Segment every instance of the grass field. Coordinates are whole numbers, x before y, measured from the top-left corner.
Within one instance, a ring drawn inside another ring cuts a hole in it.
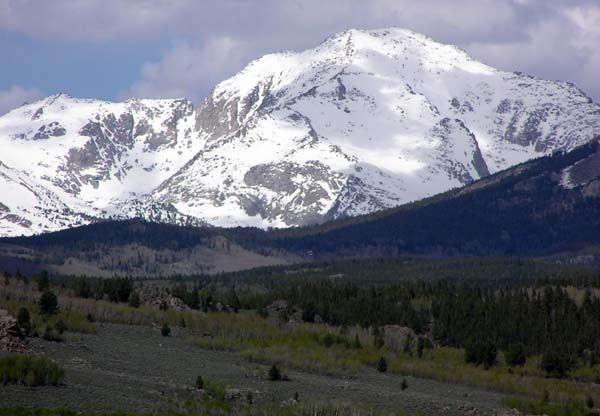
[[[97,323],[106,323],[153,328],[159,328],[165,324],[180,331],[187,340],[198,348],[233,353],[247,362],[268,365],[276,363],[286,369],[344,378],[359,378],[364,376],[365,369],[373,370],[380,357],[385,357],[388,364],[388,373],[473,387],[535,400],[547,396],[551,402],[564,406],[572,404],[581,405],[589,398],[600,404],[600,387],[596,384],[580,382],[575,380],[595,380],[600,372],[600,367],[582,367],[572,373],[572,378],[562,380],[546,378],[537,365],[539,357],[530,357],[525,367],[507,368],[500,353],[497,365],[488,370],[464,363],[464,353],[461,349],[439,347],[426,351],[421,359],[416,354],[400,353],[373,346],[373,340],[368,330],[357,327],[343,329],[322,324],[293,324],[265,318],[250,310],[238,313],[160,310],[144,306],[137,308],[101,300],[75,298],[59,295],[60,313],[49,318],[38,315],[34,301],[36,294],[32,289],[17,296],[13,293],[0,299],[0,306],[15,315],[20,307],[27,307],[32,315],[33,326],[41,330],[46,325],[54,325],[61,319],[72,334],[92,335],[97,332]],[[353,344],[356,336],[359,340],[360,348]]]

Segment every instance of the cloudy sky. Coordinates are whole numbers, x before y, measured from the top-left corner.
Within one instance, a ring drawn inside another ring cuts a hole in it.
[[[74,96],[116,100],[131,97],[187,97],[198,103],[215,83],[235,73],[251,60],[266,53],[287,49],[299,50],[315,46],[328,35],[349,28],[375,28],[399,26],[423,33],[439,41],[460,45],[474,57],[492,66],[511,71],[517,70],[541,77],[574,82],[596,101],[600,101],[600,0],[51,0],[0,0],[0,113],[24,102],[57,92],[66,92]]]

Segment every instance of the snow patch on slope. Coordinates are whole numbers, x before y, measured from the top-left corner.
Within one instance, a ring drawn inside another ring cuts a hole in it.
[[[184,224],[214,224],[224,226],[282,227],[315,223],[343,216],[358,215],[424,198],[553,151],[567,151],[591,139],[600,128],[600,107],[571,84],[500,71],[476,61],[456,46],[438,43],[425,36],[399,28],[370,31],[350,30],[332,36],[312,50],[265,55],[254,61],[235,76],[218,84],[196,110],[186,100],[130,100],[120,103],[78,99],[59,94],[16,109],[0,118],[0,162],[4,163],[0,220],[0,234],[33,233],[72,226],[64,217],[55,218],[34,208],[46,205],[50,211],[69,210],[79,222],[96,218],[141,216],[152,220]],[[6,214],[24,219],[23,226],[6,220]]]

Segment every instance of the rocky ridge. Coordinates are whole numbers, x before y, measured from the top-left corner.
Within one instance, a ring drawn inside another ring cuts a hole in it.
[[[316,223],[336,218],[362,214],[416,200],[463,185],[532,158],[557,151],[567,151],[590,140],[600,128],[600,106],[571,84],[500,71],[474,60],[458,47],[438,43],[423,35],[400,29],[386,29],[369,31],[351,30],[336,34],[312,50],[271,54],[257,59],[233,77],[218,84],[196,109],[188,100],[130,100],[119,103],[72,98],[61,93],[18,108],[0,118],[0,235],[27,235],[70,227],[105,218],[141,217],[154,221],[193,225],[284,227]]]

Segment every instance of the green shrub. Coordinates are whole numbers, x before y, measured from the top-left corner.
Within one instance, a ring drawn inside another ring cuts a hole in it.
[[[5,356],[0,358],[0,381],[4,384],[23,384],[29,386],[52,385],[61,385],[64,379],[64,370],[54,362],[43,356],[38,356],[18,354]]]
[[[42,337],[45,341],[60,342],[65,341],[62,337],[60,332],[54,328],[51,324],[48,324],[45,329],[43,334]]]
[[[46,291],[49,287],[49,275],[47,271],[43,269],[38,280],[38,289],[41,293],[42,292]]]
[[[588,395],[586,398],[586,404],[587,408],[592,409],[595,407],[595,403],[592,397]]]
[[[545,352],[542,356],[540,363],[540,368],[546,372],[547,376],[551,377],[562,378],[566,376],[571,369],[573,364],[571,359],[567,353],[556,351],[554,350],[550,350]]]
[[[542,398],[542,402],[545,403],[549,403],[550,401],[550,394],[548,390],[544,390],[543,393]]]
[[[385,358],[386,357],[380,357],[378,361],[377,360],[376,368],[378,372],[385,373],[387,370],[387,362]]]
[[[513,397],[507,397],[503,399],[503,403],[508,407],[515,409],[522,413],[536,415],[559,416],[591,416],[594,414],[579,404],[574,403],[558,404],[537,401]]]
[[[407,389],[408,387],[408,385],[406,379],[403,379],[401,383],[401,390],[403,391]]]
[[[335,341],[333,335],[329,333],[328,333],[323,336],[322,343],[325,347],[329,348],[330,347],[334,344]]]
[[[418,337],[417,340],[417,357],[422,359],[424,347],[424,342],[423,337]]]
[[[524,344],[519,343],[509,345],[505,353],[505,359],[507,366],[511,367],[514,366],[523,366],[526,362],[526,357]]]
[[[226,401],[226,388],[222,383],[208,382],[205,385],[205,390],[209,397],[215,401],[222,402]]]
[[[201,375],[198,375],[196,379],[196,380],[195,384],[197,389],[201,389],[200,390],[204,388],[204,381]]]
[[[478,340],[468,344],[465,349],[465,362],[477,365],[483,365],[484,369],[488,369],[496,363],[497,355],[497,351],[495,345],[489,341],[482,341]]]
[[[382,333],[382,330],[377,326],[372,327],[373,345],[377,348],[381,348],[385,345],[384,337]]]
[[[358,336],[359,335],[355,335],[354,340],[352,346],[355,349],[361,349],[362,347],[360,340]]]
[[[59,334],[63,334],[68,328],[67,324],[61,319],[59,319],[55,324],[55,328],[58,332]]]
[[[132,291],[130,295],[128,300],[129,306],[136,308],[139,308],[141,301],[140,303],[140,298],[138,292],[136,291]]]
[[[162,328],[161,329],[161,334],[163,337],[167,337],[170,336],[171,331],[170,327],[166,324],[163,324]]]
[[[277,381],[281,380],[281,373],[278,367],[274,364],[273,364],[269,370],[268,375],[268,379],[271,381]]]

